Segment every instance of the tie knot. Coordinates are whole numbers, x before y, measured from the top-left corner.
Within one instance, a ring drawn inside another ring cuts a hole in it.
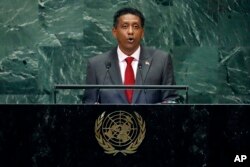
[[[124,60],[128,63],[126,64],[131,64],[134,59],[133,57],[128,57]]]

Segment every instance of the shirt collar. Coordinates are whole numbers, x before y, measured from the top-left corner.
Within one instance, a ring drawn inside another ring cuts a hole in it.
[[[128,56],[127,55],[123,53],[119,47],[118,45],[117,50],[117,51],[119,62],[121,62],[125,61],[125,60]],[[135,59],[133,60],[139,61],[139,57],[141,48],[139,45],[138,49],[129,57],[133,57]]]

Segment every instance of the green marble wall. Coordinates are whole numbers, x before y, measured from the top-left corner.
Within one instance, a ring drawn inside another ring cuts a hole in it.
[[[103,52],[116,45],[111,33],[113,12],[122,7],[131,6],[140,9],[145,15],[146,21],[144,45],[160,48],[173,53],[173,58],[177,83],[181,85],[189,85],[189,103],[250,103],[250,2],[246,0],[121,0],[35,0],[1,0],[0,5],[0,103],[52,103],[53,84],[84,84],[85,76],[86,60],[90,57]],[[64,90],[57,93],[57,101],[61,103],[81,103],[82,90]]]

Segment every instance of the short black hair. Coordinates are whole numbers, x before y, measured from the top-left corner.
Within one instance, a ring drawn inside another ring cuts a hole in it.
[[[145,18],[144,17],[142,13],[138,10],[134,8],[130,7],[124,7],[126,8],[122,8],[117,11],[114,15],[113,20],[113,27],[116,27],[117,26],[119,17],[126,14],[131,14],[135,15],[139,17],[141,21],[141,26],[144,27]]]

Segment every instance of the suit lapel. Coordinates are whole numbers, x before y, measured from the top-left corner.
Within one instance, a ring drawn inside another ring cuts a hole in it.
[[[145,85],[145,81],[148,73],[151,66],[153,57],[152,56],[149,52],[145,51],[146,50],[142,47],[141,46],[141,51],[139,61],[140,62],[142,67],[141,68],[141,72],[139,68],[137,70],[136,79],[136,83],[134,84],[139,85]],[[139,96],[139,94],[143,91],[140,89],[136,89],[134,92],[133,98],[133,102],[137,102],[136,101]]]
[[[109,57],[111,58],[109,58],[111,62],[111,67],[109,73],[110,71],[110,76],[112,84],[117,85],[121,85],[122,83],[122,81],[120,71],[118,59],[117,52],[114,52],[114,50],[110,53]]]
[[[123,85],[121,75],[118,59],[117,51],[117,47],[115,48],[110,52],[109,59],[111,63],[110,74],[111,83],[114,85]],[[120,89],[116,90],[114,90],[119,92],[119,94],[124,102],[127,102],[127,100],[125,96],[124,90]]]

